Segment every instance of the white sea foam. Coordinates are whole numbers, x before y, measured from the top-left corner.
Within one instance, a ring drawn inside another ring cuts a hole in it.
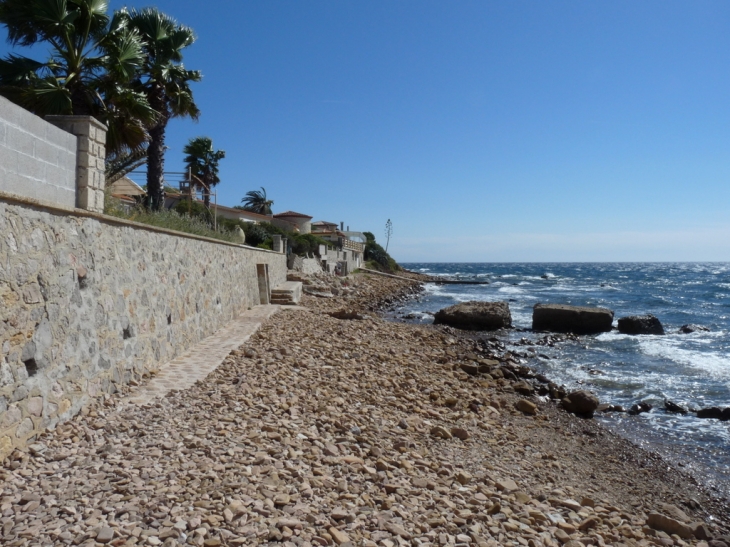
[[[695,350],[685,347],[687,342],[669,337],[642,337],[639,341],[641,351],[646,355],[670,360],[675,363],[693,368],[715,379],[722,380],[730,380],[730,354],[717,352]]]
[[[517,286],[514,286],[511,285],[507,286],[499,287],[498,292],[502,293],[511,294],[523,294],[526,292],[525,291]]]
[[[424,289],[427,294],[435,296],[444,296],[445,292],[442,285],[428,283],[424,285]]]

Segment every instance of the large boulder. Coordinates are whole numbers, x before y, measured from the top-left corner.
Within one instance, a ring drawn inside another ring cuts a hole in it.
[[[618,331],[624,334],[635,335],[647,334],[650,335],[664,335],[665,331],[659,319],[653,315],[647,314],[648,315],[631,316],[618,319]]]
[[[533,318],[532,329],[538,331],[544,331],[581,334],[589,334],[611,331],[614,312],[606,308],[596,307],[584,307],[556,304],[545,304],[537,303],[533,309]]]
[[[584,390],[579,390],[569,393],[561,402],[563,408],[569,412],[580,415],[588,416],[592,416],[595,411],[598,407],[600,403],[598,398],[589,392]]]
[[[471,301],[454,305],[437,312],[434,317],[434,324],[446,324],[464,330],[494,330],[511,327],[512,322],[508,302],[481,302]]]

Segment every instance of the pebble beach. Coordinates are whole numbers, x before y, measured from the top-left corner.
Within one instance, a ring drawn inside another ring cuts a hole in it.
[[[591,420],[569,415],[555,402],[526,393],[513,373],[487,379],[466,373],[462,365],[483,361],[510,372],[520,369],[520,361],[498,347],[489,348],[449,327],[398,323],[384,319],[379,312],[419,291],[420,276],[407,280],[358,273],[343,279],[323,276],[303,279],[306,290],[299,307],[284,307],[205,379],[188,388],[138,405],[128,402],[136,387],[125,387],[38,438],[27,450],[14,452],[0,470],[0,544],[9,546],[54,545],[282,545],[288,547],[332,546],[586,546],[590,545],[726,547],[730,542],[730,509],[691,478],[669,466],[659,456],[640,449]]]

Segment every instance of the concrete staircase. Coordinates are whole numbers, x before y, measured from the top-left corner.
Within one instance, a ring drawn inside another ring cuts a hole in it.
[[[302,282],[296,281],[286,281],[271,290],[270,303],[272,304],[285,305],[295,305],[300,302],[302,294]]]

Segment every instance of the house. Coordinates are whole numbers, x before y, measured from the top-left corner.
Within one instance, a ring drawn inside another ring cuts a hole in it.
[[[109,191],[112,197],[116,199],[121,206],[128,214],[134,207],[138,206],[142,199],[146,194],[145,190],[129,178],[124,176],[109,185]]]
[[[314,234],[331,233],[337,231],[337,223],[333,223],[325,221],[318,221],[311,224],[311,232]]]
[[[284,229],[290,230],[290,228],[280,225],[279,222],[284,222],[289,225],[293,224],[297,228],[293,231],[303,234],[308,234],[312,232],[311,219],[314,218],[308,215],[291,211],[287,211],[283,213],[274,214],[272,224],[273,224]]]
[[[264,215],[233,207],[229,207],[217,204],[211,204],[211,210],[215,212],[217,216],[236,221],[240,221],[254,223],[262,223],[264,222],[274,224],[272,215]],[[165,209],[173,209],[179,202],[189,200],[187,195],[170,192],[166,194],[165,205]],[[281,220],[275,224],[284,229],[290,231],[296,231],[297,227],[295,224]],[[198,204],[203,205],[203,201],[196,198],[194,201]]]
[[[128,197],[143,196],[146,194],[145,190],[129,178],[125,176],[123,176],[109,185],[111,194],[116,197],[122,197],[126,196]]]
[[[313,234],[332,243],[332,246],[320,245],[320,254],[323,270],[331,272],[338,270],[345,276],[361,266],[364,261],[364,252],[367,239],[361,232],[353,232],[344,230],[344,223],[340,223],[340,230],[337,224],[325,221],[318,221],[311,224]]]

